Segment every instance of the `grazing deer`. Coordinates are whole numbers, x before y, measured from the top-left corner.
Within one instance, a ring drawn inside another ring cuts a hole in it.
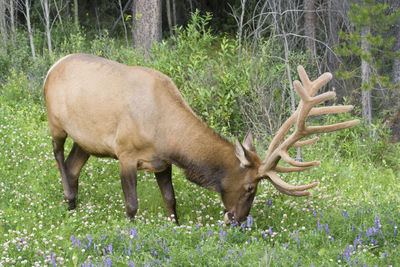
[[[294,146],[302,146],[316,142],[318,137],[304,141],[299,140],[312,134],[330,132],[350,127],[360,123],[356,120],[325,126],[306,126],[307,116],[345,112],[351,110],[352,106],[313,107],[336,96],[333,91],[314,96],[317,91],[331,79],[331,74],[325,73],[311,83],[302,66],[298,68],[301,82],[295,80],[294,85],[301,99],[298,108],[281,127],[272,141],[263,162],[256,154],[251,131],[246,136],[242,144],[237,139],[234,145],[220,136],[199,119],[184,100],[177,88],[168,76],[149,68],[134,66],[128,66],[96,56],[84,54],[72,54],[61,59],[49,70],[44,85],[44,89],[48,118],[55,158],[61,174],[65,200],[69,203],[69,209],[75,208],[78,189],[78,178],[81,170],[90,155],[119,159],[121,183],[125,199],[127,216],[133,221],[138,208],[137,191],[137,170],[144,170],[154,172],[160,190],[169,216],[173,216],[177,224],[176,203],[171,176],[171,164],[184,169],[187,179],[203,187],[220,193],[225,210],[225,221],[241,222],[248,216],[260,179],[268,179],[280,192],[294,196],[305,196],[309,194],[307,190],[316,186],[317,182],[307,185],[297,186],[289,185],[280,178],[277,172],[297,172],[319,164],[319,161],[301,162],[293,160],[288,153],[288,149]],[[64,143],[68,135],[74,142],[68,157],[64,161]],[[278,166],[278,162],[281,158],[293,167]],[[289,130],[295,124],[295,131],[286,137]]]

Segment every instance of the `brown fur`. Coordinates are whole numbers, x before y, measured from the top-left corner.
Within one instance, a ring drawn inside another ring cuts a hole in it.
[[[238,221],[243,220],[248,214],[259,182],[258,168],[261,162],[253,150],[252,138],[246,138],[244,145],[236,144],[235,146],[217,134],[200,120],[186,103],[178,90],[169,77],[155,70],[143,67],[132,67],[94,56],[82,54],[73,54],[62,59],[50,69],[45,81],[44,90],[48,114],[49,127],[53,138],[54,153],[63,179],[65,199],[70,202],[70,207],[74,208],[77,191],[77,181],[80,170],[90,155],[116,158],[120,161],[121,179],[126,201],[127,214],[133,221],[137,208],[136,181],[136,171],[141,169],[155,172],[169,215],[174,215],[176,219],[175,202],[169,168],[173,164],[183,168],[188,179],[202,186],[220,193],[225,207]],[[67,136],[72,137],[78,156],[70,155],[70,162],[77,162],[75,167],[66,164],[62,154],[64,141]],[[72,176],[70,169],[76,170]],[[250,184],[253,189],[248,191]]]

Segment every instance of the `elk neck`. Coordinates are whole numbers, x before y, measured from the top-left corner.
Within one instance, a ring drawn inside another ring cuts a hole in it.
[[[172,163],[183,169],[187,179],[203,187],[221,193],[221,188],[222,180],[228,176],[230,170],[239,164],[234,152],[234,146],[227,140],[219,135],[196,117],[191,120],[189,125],[187,124],[179,130],[179,145],[176,145],[170,157]]]

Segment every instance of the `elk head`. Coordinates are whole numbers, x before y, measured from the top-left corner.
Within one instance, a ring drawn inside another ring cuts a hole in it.
[[[250,131],[246,136],[242,145],[236,138],[235,151],[236,156],[239,161],[239,169],[234,171],[236,175],[240,174],[241,177],[240,182],[234,177],[228,177],[222,184],[221,192],[222,200],[226,209],[224,217],[225,222],[242,222],[248,215],[257,190],[257,185],[261,179],[267,179],[273,184],[276,189],[282,193],[293,196],[306,196],[311,193],[307,190],[318,185],[318,181],[307,185],[293,186],[283,181],[276,172],[296,172],[304,170],[320,164],[318,161],[304,162],[297,161],[290,157],[288,150],[292,147],[299,147],[315,143],[320,138],[316,137],[301,141],[299,140],[312,134],[325,133],[335,131],[351,127],[358,124],[359,120],[353,120],[335,124],[322,126],[307,126],[306,121],[309,116],[340,113],[346,112],[352,110],[354,106],[336,106],[314,107],[317,105],[334,98],[336,94],[333,92],[327,92],[315,96],[316,92],[323,86],[329,82],[332,77],[331,73],[325,73],[314,81],[310,81],[303,67],[299,66],[298,71],[301,82],[294,80],[294,86],[301,100],[296,110],[282,125],[272,140],[266,153],[265,159],[263,161],[256,155],[252,136]],[[278,165],[280,159],[293,166],[289,167]],[[288,131],[294,126],[294,131],[288,135]]]

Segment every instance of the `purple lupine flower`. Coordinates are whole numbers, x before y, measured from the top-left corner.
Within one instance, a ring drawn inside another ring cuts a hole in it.
[[[132,267],[136,267],[135,266],[133,262],[134,261],[130,261],[128,264],[128,266]]]
[[[267,203],[268,207],[271,207],[272,205],[272,199],[268,199]]]
[[[315,218],[317,215],[316,216],[316,211],[317,210],[313,209],[313,213]]]
[[[317,228],[319,231],[322,227],[320,223],[319,219],[317,219]]]
[[[375,216],[375,220],[376,226],[378,230],[381,228],[380,217],[376,215]]]
[[[131,228],[130,231],[130,236],[132,236],[132,238],[135,238],[137,234],[137,229],[135,228]]]
[[[262,233],[265,240],[267,237],[265,231],[262,231]]]
[[[272,236],[272,228],[273,227],[269,226],[269,235]]]
[[[250,214],[247,218],[247,227],[250,228],[253,226],[254,220],[253,222],[253,218]]]
[[[75,239],[74,235],[71,235],[70,239],[71,237],[71,241],[73,246],[74,247],[76,243],[74,242],[76,242]]]
[[[92,242],[92,238],[89,233],[88,235],[87,233],[87,237],[89,241],[88,245],[89,249]]]
[[[50,256],[51,261],[53,265],[53,267],[57,267],[54,257],[54,252],[52,252]]]
[[[325,229],[326,233],[329,234],[329,227],[327,223],[326,222]]]
[[[196,245],[199,256],[201,256],[201,252],[199,247],[200,246]]]

